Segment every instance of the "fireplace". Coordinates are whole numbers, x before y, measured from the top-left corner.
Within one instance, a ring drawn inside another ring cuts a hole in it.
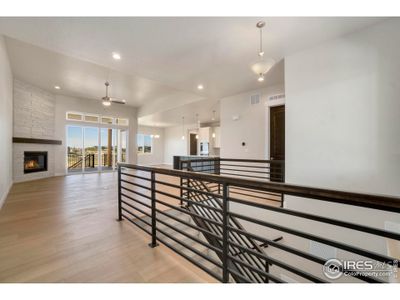
[[[34,151],[36,152],[24,152],[24,173],[31,173],[38,172],[47,171],[47,152],[40,152]]]

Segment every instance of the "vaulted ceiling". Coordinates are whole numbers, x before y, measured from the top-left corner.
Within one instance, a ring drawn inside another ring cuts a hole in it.
[[[129,105],[140,107],[139,114],[141,118],[203,100],[209,102],[216,101],[222,97],[265,86],[283,83],[283,70],[273,70],[261,85],[250,67],[258,60],[258,32],[255,26],[257,21],[264,20],[267,24],[264,30],[264,39],[265,57],[279,61],[288,55],[331,39],[371,25],[382,20],[382,18],[331,18],[263,17],[256,18],[230,17],[217,18],[213,17],[180,18],[176,17],[86,18],[81,17],[75,18],[22,18],[0,18],[0,34],[7,35],[7,44],[14,76],[49,90],[53,90],[54,85],[61,85],[60,93],[90,99],[98,99],[104,95],[104,81],[111,81],[111,95],[126,99]],[[119,61],[114,60],[111,55],[114,50],[123,56]],[[196,88],[200,83],[205,87],[201,91]]]

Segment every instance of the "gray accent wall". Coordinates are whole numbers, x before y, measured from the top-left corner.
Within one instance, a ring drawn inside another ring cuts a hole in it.
[[[46,139],[55,139],[55,98],[54,94],[19,80],[14,80],[14,137]],[[19,143],[13,144],[13,174],[14,182],[19,182],[50,177],[55,175],[55,158],[56,148],[63,147],[58,145],[31,144]],[[25,174],[23,170],[24,156],[24,151],[46,151],[48,154],[47,171]]]

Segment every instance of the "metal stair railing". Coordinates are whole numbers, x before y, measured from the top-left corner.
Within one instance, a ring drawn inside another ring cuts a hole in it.
[[[265,268],[266,272],[268,272],[269,265],[264,262],[260,258],[240,250],[230,245],[228,250],[231,255],[238,257],[249,264],[255,265],[259,268]],[[188,195],[189,199],[195,199],[195,201],[217,208],[222,209],[222,203],[214,197],[193,191],[190,191]],[[268,278],[262,276],[258,273],[251,270],[237,263],[233,262],[231,268],[255,282],[268,282]],[[228,238],[238,244],[254,249],[258,252],[265,254],[259,245],[251,239],[248,238],[235,232],[230,232]],[[221,213],[204,207],[189,203],[187,207],[200,215],[206,216],[208,218],[222,222],[223,217]],[[201,181],[190,179],[188,179],[188,187],[193,187],[198,190],[206,191],[211,193],[210,189]],[[223,233],[221,228],[205,221],[201,222],[197,221],[198,226],[204,226],[210,231],[222,236]],[[229,217],[228,222],[230,226],[243,230],[243,226],[233,217]],[[243,282],[241,277],[236,276],[232,273],[232,277],[238,282]],[[214,239],[209,239],[207,235],[204,235],[210,243],[220,243]]]
[[[84,159],[85,163],[85,167],[93,168],[95,164],[95,154],[87,154]],[[77,167],[82,165],[83,159],[82,155],[80,155],[77,161],[68,166],[68,169],[73,169]],[[68,160],[70,160],[71,154],[70,152],[68,155]],[[74,154],[75,157],[79,156],[75,154]]]
[[[292,201],[299,199],[321,205],[327,203],[331,205],[338,204],[342,208],[370,210],[371,215],[386,213],[392,218],[398,218],[400,213],[400,198],[299,186],[288,184],[187,171],[150,167],[120,163],[118,167],[118,221],[126,220],[151,235],[150,247],[156,247],[158,242],[175,252],[220,282],[247,282],[252,283],[273,282],[283,282],[285,278],[292,278],[299,282],[371,282],[376,283],[393,281],[399,269],[398,262],[400,255],[394,251],[400,240],[400,233],[379,228],[367,219],[345,219],[334,212],[328,216],[281,207],[270,203],[269,195],[276,194],[287,196],[294,196]],[[386,277],[372,273],[349,272],[345,267],[335,269],[340,275],[334,278],[327,276],[326,268],[330,268],[329,260],[311,252],[308,245],[313,242],[340,250],[340,260],[365,260],[386,268],[389,273]],[[241,198],[230,192],[231,187],[265,194],[265,201],[253,201],[245,197]],[[377,246],[381,243],[394,246],[390,252],[384,252]],[[269,237],[270,232],[284,236],[282,242]],[[268,246],[267,254],[262,246]],[[233,210],[231,204],[235,205]]]

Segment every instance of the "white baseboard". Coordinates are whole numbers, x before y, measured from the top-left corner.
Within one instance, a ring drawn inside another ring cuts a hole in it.
[[[5,201],[8,195],[13,184],[13,183],[12,179],[8,187],[3,195],[1,195],[0,200],[0,211],[1,209],[2,208]]]

